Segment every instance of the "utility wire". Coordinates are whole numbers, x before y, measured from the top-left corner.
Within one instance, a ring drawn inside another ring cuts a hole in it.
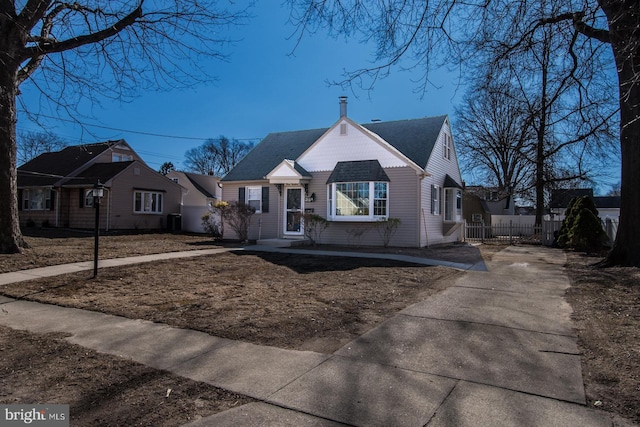
[[[47,118],[72,123],[79,125],[89,127],[94,127],[103,129],[135,134],[136,134],[166,138],[188,140],[203,141],[209,139],[214,139],[216,138],[204,137],[192,137],[172,135],[162,134],[140,131],[130,130],[94,124],[84,123],[74,120],[51,116],[43,114],[35,114],[35,116]],[[240,141],[252,141],[262,139],[257,137],[255,138],[230,138]]]

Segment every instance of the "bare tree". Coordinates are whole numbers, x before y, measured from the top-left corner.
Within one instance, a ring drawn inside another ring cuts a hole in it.
[[[483,182],[496,187],[509,196],[523,195],[527,190],[526,183],[533,169],[526,152],[532,144],[534,137],[531,125],[531,117],[516,98],[514,88],[507,82],[499,83],[495,81],[488,83],[482,79],[467,92],[461,106],[456,109],[456,146],[464,167],[475,174]]]
[[[225,10],[213,1],[177,0],[168,3],[118,0],[108,1],[88,0],[72,2],[53,0],[27,0],[19,2],[0,0],[0,115],[0,232],[0,253],[15,252],[26,246],[18,225],[16,178],[16,109],[20,84],[29,84],[39,89],[43,99],[56,104],[57,108],[72,114],[81,99],[88,99],[94,103],[103,95],[116,99],[126,99],[141,90],[159,87],[187,86],[209,78],[207,58],[222,56],[220,49],[227,41],[220,37],[218,29],[225,25],[233,24],[243,17],[245,13]]]
[[[291,20],[296,27],[299,40],[308,33],[326,28],[331,34],[348,36],[359,35],[364,41],[374,41],[377,46],[374,66],[348,73],[343,83],[370,82],[369,87],[396,66],[403,68],[420,67],[426,71],[420,88],[426,88],[428,84],[428,71],[441,64],[435,61],[454,60],[457,65],[472,57],[479,47],[491,47],[499,55],[507,57],[519,49],[526,48],[533,34],[546,27],[566,35],[564,44],[553,52],[555,56],[570,58],[575,64],[590,64],[596,55],[607,49],[617,77],[620,118],[620,139],[622,188],[620,221],[616,242],[603,265],[640,266],[640,187],[640,143],[640,81],[640,3],[636,0],[597,0],[533,2],[522,0],[473,0],[462,2],[455,0],[439,0],[427,2],[420,0],[393,0],[373,3],[361,0],[291,0]],[[602,71],[607,77],[612,66]],[[584,82],[583,89],[589,89],[589,82]]]
[[[208,139],[201,146],[188,150],[185,154],[185,166],[192,171],[204,174],[213,174],[217,176],[225,176],[255,145],[251,142],[243,142],[236,139],[229,139],[225,136],[221,136],[217,139]]]
[[[214,174],[215,164],[214,154],[208,150],[204,143],[203,145],[190,149],[185,152],[185,160],[184,165],[187,170],[201,174]]]
[[[67,143],[55,134],[46,132],[24,132],[19,135],[17,143],[17,160],[19,164],[24,164],[44,153],[59,151],[68,145]]]
[[[618,154],[617,148],[612,144],[616,137],[616,127],[617,107],[611,96],[614,88],[603,75],[599,75],[596,70],[610,68],[610,63],[603,63],[602,53],[587,46],[580,49],[591,52],[591,61],[578,62],[574,56],[563,57],[555,54],[568,44],[577,44],[573,28],[566,25],[560,28],[541,27],[526,34],[525,39],[520,45],[510,47],[507,55],[504,48],[494,48],[495,40],[479,41],[490,46],[491,74],[513,82],[516,88],[515,96],[525,114],[531,118],[530,125],[534,135],[533,144],[525,153],[533,166],[534,173],[529,178],[529,183],[534,190],[536,211],[536,225],[541,223],[550,190],[563,186],[567,183],[583,182],[591,178],[595,173],[593,166],[606,164],[604,160]],[[538,5],[553,7],[555,2],[541,0]],[[506,34],[500,38],[509,38]]]

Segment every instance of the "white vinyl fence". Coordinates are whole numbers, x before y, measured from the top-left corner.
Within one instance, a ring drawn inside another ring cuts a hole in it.
[[[498,224],[472,223],[465,223],[465,241],[492,242],[499,242],[511,244],[519,243],[542,244],[542,227],[529,224],[516,223],[510,221]]]
[[[480,242],[498,242],[512,244],[520,243],[539,244],[550,246],[554,244],[556,231],[559,231],[562,224],[562,220],[544,220],[541,227],[528,223],[519,223],[512,221],[497,224],[469,223],[465,222],[464,227],[464,231],[465,241]],[[607,218],[603,222],[603,227],[612,243],[617,235],[618,220]]]

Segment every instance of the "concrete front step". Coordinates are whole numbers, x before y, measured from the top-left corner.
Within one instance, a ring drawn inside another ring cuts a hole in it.
[[[274,247],[288,247],[301,246],[306,245],[310,243],[307,239],[280,239],[275,238],[271,239],[261,239],[257,241],[257,245],[267,246]]]

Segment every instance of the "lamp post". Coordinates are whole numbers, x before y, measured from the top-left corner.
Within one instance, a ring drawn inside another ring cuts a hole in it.
[[[99,240],[100,216],[100,200],[103,196],[104,192],[104,186],[98,178],[97,182],[94,186],[92,191],[93,199],[93,203],[95,210],[95,227],[94,250],[94,263],[93,278],[97,278],[98,264]]]

